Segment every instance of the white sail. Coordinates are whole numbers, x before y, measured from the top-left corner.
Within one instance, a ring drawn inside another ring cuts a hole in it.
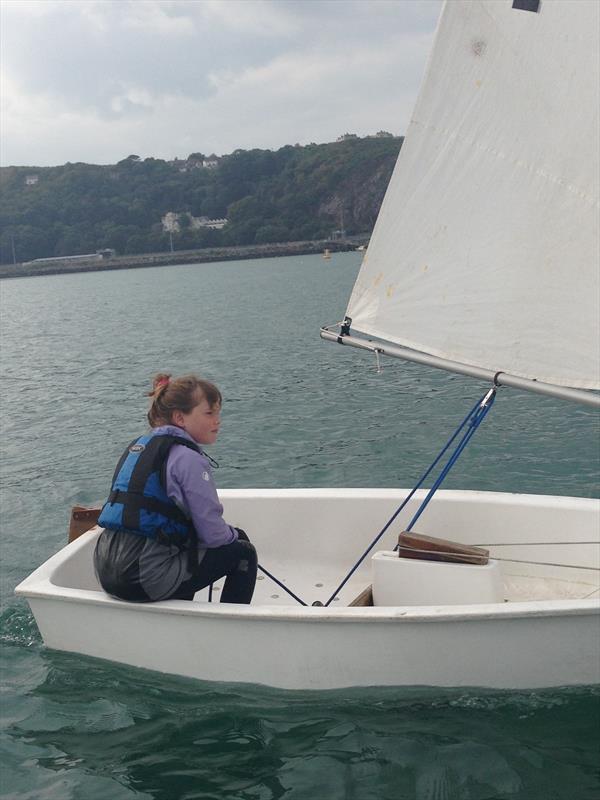
[[[446,0],[421,93],[347,310],[354,330],[449,360],[563,386],[600,389],[599,307],[600,303],[599,264],[599,54],[600,2],[596,0],[541,0],[538,13],[513,8],[512,0]]]

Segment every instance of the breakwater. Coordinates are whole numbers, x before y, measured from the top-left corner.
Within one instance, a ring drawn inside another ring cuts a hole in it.
[[[368,235],[347,238],[343,240],[322,240],[276,243],[257,245],[211,248],[135,255],[117,256],[100,260],[80,261],[75,262],[55,260],[50,262],[6,264],[0,265],[0,278],[13,278],[84,272],[91,272],[161,266],[278,257],[322,253],[326,248],[331,252],[351,251],[368,242]]]

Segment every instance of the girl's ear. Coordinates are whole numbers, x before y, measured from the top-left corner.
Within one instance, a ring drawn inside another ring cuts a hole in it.
[[[177,410],[172,413],[172,422],[179,427],[184,427],[184,416],[182,411]]]

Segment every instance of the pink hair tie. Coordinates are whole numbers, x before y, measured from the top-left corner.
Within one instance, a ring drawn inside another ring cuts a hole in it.
[[[170,382],[170,378],[165,378],[167,379],[163,379],[156,384],[156,388],[159,389],[168,386]]]

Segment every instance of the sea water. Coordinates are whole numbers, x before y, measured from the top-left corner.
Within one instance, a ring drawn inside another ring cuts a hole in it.
[[[497,692],[479,690],[369,689],[314,693],[196,682],[45,649],[26,603],[13,597],[14,586],[65,542],[69,509],[75,503],[94,504],[105,498],[114,465],[125,444],[145,429],[146,394],[155,371],[196,372],[218,383],[224,394],[222,434],[210,453],[221,465],[215,476],[220,487],[412,486],[486,387],[477,381],[386,359],[379,374],[372,355],[320,341],[318,327],[341,319],[359,264],[359,254],[334,254],[329,261],[314,256],[42,277],[0,283],[2,468],[1,523],[2,763],[1,798],[108,798],[289,800],[417,798],[421,800],[488,799],[591,800],[599,796],[600,692],[594,687],[545,691]],[[493,409],[445,483],[446,487],[588,496],[598,495],[599,438],[596,414],[585,408],[510,390],[501,390]]]

